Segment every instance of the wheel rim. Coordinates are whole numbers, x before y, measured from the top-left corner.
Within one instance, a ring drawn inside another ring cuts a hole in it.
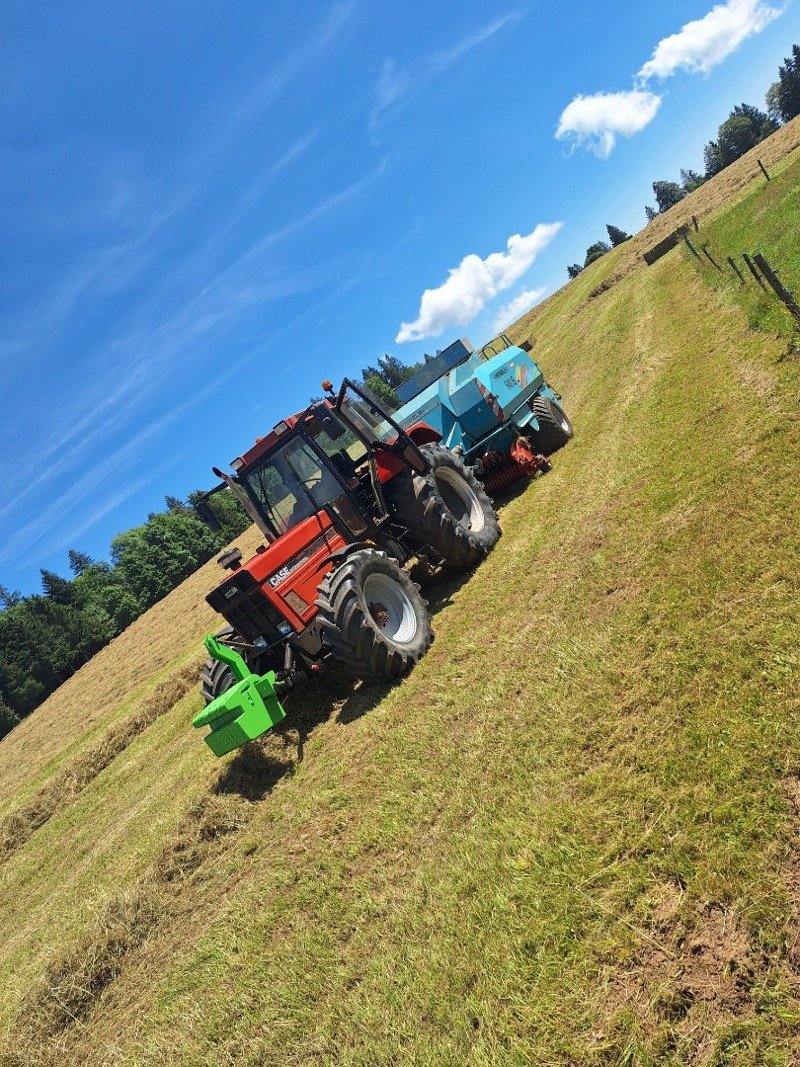
[[[366,579],[364,585],[364,594],[372,619],[385,636],[396,643],[405,644],[413,640],[417,632],[418,626],[417,616],[410,598],[400,584],[388,574],[372,573]]]
[[[437,487],[445,505],[460,525],[476,533],[483,529],[485,522],[484,511],[477,496],[469,485],[458,472],[445,467],[435,469],[434,475]]]

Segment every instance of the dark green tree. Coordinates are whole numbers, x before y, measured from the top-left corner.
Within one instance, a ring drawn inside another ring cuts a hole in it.
[[[572,264],[568,265],[567,270],[570,279],[576,278],[582,271],[584,269],[583,266],[577,263]]]
[[[750,121],[756,133],[758,142],[769,136],[777,130],[779,123],[775,122],[768,114],[753,105],[742,103],[734,107],[730,117],[737,116],[744,117]]]
[[[632,238],[631,235],[612,224],[607,224],[606,227],[611,244],[615,247]]]
[[[35,595],[26,598],[0,614],[0,682],[7,702],[18,716],[26,715],[43,699],[73,673],[75,669],[88,659],[84,626],[80,611],[72,605],[58,603],[45,596]]]
[[[0,739],[7,735],[20,721],[17,716],[0,694]]]
[[[74,603],[84,611],[89,611],[97,619],[101,618],[96,612],[104,612],[112,622],[113,636],[120,632],[141,613],[142,607],[130,591],[121,586],[112,569],[106,563],[93,563],[74,579],[72,583]]]
[[[713,173],[718,173],[755,146],[759,142],[758,131],[751,119],[743,115],[731,115],[719,128],[717,141],[713,143],[712,165],[717,168]]]
[[[658,213],[656,209],[649,205],[645,205],[645,212],[648,223],[653,221],[657,217]]]
[[[778,80],[768,88],[765,94],[765,102],[768,115],[776,124],[781,124],[783,120],[780,104],[781,85]]]
[[[800,46],[794,43],[790,55],[779,68],[779,79],[768,91],[767,96],[767,106],[773,121],[787,122],[800,114]]]
[[[113,624],[114,635],[121,632],[141,614],[142,608],[139,602],[130,591],[118,584],[111,584],[104,589],[98,599],[99,608],[104,611]]]
[[[707,178],[715,175],[746,153],[777,129],[776,123],[768,115],[752,105],[743,103],[734,107],[729,116],[719,127],[716,140],[708,143],[703,151]]]
[[[17,591],[13,591],[0,584],[0,607],[4,608],[8,608],[20,602],[22,598],[21,594]]]
[[[69,604],[72,600],[72,583],[54,572],[46,569],[40,570],[43,589],[45,596],[57,603],[64,604]]]
[[[611,250],[610,245],[606,242],[601,240],[594,243],[587,248],[586,256],[584,266],[588,266]]]
[[[682,187],[687,193],[693,191],[705,182],[704,176],[691,169],[681,169],[680,174]]]
[[[69,549],[68,554],[69,567],[74,576],[78,576],[94,563],[93,559],[86,553],[73,549]]]
[[[687,195],[686,190],[681,187],[678,183],[671,181],[655,181],[653,184],[653,190],[658,205],[659,213],[667,211]]]
[[[168,512],[154,514],[145,524],[117,536],[112,542],[111,553],[115,566],[115,578],[123,587],[128,589],[143,607],[148,607],[165,595],[217,551],[219,543],[214,534],[192,512]]]
[[[413,368],[405,365],[395,356],[389,354],[385,354],[378,359],[381,375],[390,387],[394,390],[411,376],[413,372]]]
[[[383,404],[391,411],[396,410],[400,405],[399,399],[394,390],[381,374],[365,374],[363,380],[364,385],[373,395],[377,400]]]
[[[712,177],[719,173],[725,165],[722,161],[719,145],[717,141],[710,141],[705,146],[703,152],[704,158],[705,174],[707,179]]]
[[[251,525],[251,520],[239,502],[230,489],[226,489],[214,495],[210,500],[209,504],[221,526],[221,530],[216,535],[220,549],[231,541]],[[204,493],[201,489],[188,494],[188,502],[193,505]]]

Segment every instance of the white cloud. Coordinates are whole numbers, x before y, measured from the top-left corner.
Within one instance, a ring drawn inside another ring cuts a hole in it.
[[[370,128],[374,130],[383,114],[399,103],[407,94],[411,81],[408,72],[399,68],[395,60],[391,58],[386,58],[383,63],[375,88],[375,96],[369,122]]]
[[[525,290],[520,293],[509,302],[498,309],[491,328],[494,334],[498,334],[514,323],[533,307],[546,290],[546,286],[529,290]]]
[[[438,288],[424,290],[417,319],[411,323],[403,322],[395,339],[397,344],[439,336],[447,327],[464,325],[476,317],[493,297],[511,287],[530,267],[539,253],[545,248],[561,228],[562,222],[538,225],[527,236],[513,235],[507,240],[507,252],[494,252],[482,260],[475,252],[464,257],[458,267],[451,269],[447,280]]]
[[[629,137],[643,129],[656,116],[662,98],[642,88],[628,91],[576,96],[562,112],[556,134],[557,139],[571,139],[574,145],[586,147],[602,158],[607,158],[616,143],[617,136]]]
[[[517,20],[520,16],[514,12],[500,17],[480,28],[472,34],[460,39],[449,46],[422,57],[406,69],[400,68],[393,58],[384,59],[376,84],[374,99],[369,118],[369,129],[374,138],[383,118],[396,113],[421,94],[430,84],[471,51],[495,35],[510,22]]]
[[[760,32],[782,13],[782,9],[768,5],[762,0],[727,0],[727,3],[718,4],[702,18],[688,22],[676,33],[661,40],[657,45],[652,56],[639,71],[637,77],[644,79],[654,77],[665,78],[682,69],[692,72],[707,73],[731,54],[749,37]]]

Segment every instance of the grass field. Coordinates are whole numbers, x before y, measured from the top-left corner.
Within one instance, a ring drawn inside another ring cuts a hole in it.
[[[798,570],[800,559],[800,358],[790,319],[757,292],[698,264],[680,247],[648,269],[622,245],[510,330],[513,339],[535,338],[534,353],[563,395],[577,434],[547,474],[502,505],[503,538],[484,565],[466,581],[441,580],[429,588],[437,638],[429,654],[400,686],[378,690],[354,685],[336,673],[289,698],[287,728],[225,761],[215,761],[188,723],[200,700],[185,684],[213,618],[202,600],[216,572],[211,563],[128,629],[0,744],[0,952],[2,1067],[61,1065],[549,1065],[788,1065],[800,1063],[800,606]],[[762,249],[798,290],[800,151],[786,156],[766,144],[775,180],[703,187],[702,239],[721,254]],[[780,135],[784,149],[800,140],[798,121]]]

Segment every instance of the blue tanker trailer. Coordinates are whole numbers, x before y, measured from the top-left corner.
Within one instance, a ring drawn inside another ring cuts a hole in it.
[[[561,405],[561,396],[547,383],[541,370],[528,351],[513,345],[504,334],[500,342],[505,348],[486,357],[486,349],[476,353],[466,337],[454,342],[396,390],[402,405],[392,417],[406,429],[420,422],[428,423],[442,435],[442,445],[461,454],[482,480],[490,493],[495,494],[519,478],[550,470],[549,457],[569,441],[573,434],[572,426]]]

